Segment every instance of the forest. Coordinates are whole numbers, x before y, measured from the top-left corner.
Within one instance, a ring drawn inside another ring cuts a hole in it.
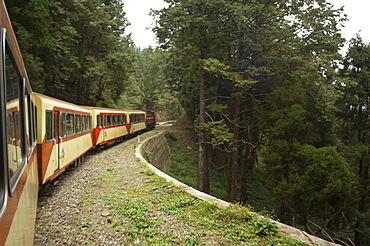
[[[346,14],[325,0],[165,0],[169,7],[159,10],[152,10],[151,15],[157,20],[154,29],[160,47],[137,48],[124,29],[130,24],[125,15],[124,1],[116,0],[5,0],[29,76],[34,91],[77,104],[118,108],[155,110],[161,119],[176,118],[184,114],[192,120],[198,133],[198,190],[209,192],[209,163],[213,162],[222,167],[227,178],[227,201],[248,204],[247,173],[254,173],[270,188],[279,207],[277,216],[281,221],[301,228],[314,235],[329,234],[338,244],[363,246],[370,245],[370,127],[369,121],[370,87],[370,44],[364,43],[360,35],[351,38],[345,56],[339,52],[346,42],[341,36],[340,30],[346,23]]]

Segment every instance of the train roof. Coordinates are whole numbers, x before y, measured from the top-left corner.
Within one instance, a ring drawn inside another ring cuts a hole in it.
[[[68,102],[58,99],[54,98],[38,93],[33,93],[34,97],[39,99],[40,100],[44,103],[50,103],[50,104],[53,108],[64,109],[74,110],[79,111],[91,113],[91,110],[83,106]],[[37,106],[37,101],[36,104]]]
[[[145,112],[146,111],[136,110],[132,110],[118,109],[106,108],[96,107],[92,107],[86,106],[86,108],[88,108],[97,112],[102,113],[118,113],[131,114],[135,113],[144,114]]]
[[[85,108],[87,108],[96,112],[101,113],[118,113],[123,114],[121,113],[126,114],[127,112],[127,110],[119,109],[105,108],[99,107],[95,107],[85,106]]]
[[[137,110],[126,110],[130,113],[136,113],[145,114],[146,112],[147,111]]]

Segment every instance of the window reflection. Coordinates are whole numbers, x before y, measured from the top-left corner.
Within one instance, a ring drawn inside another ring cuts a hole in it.
[[[12,178],[22,163],[22,147],[23,145],[21,136],[22,132],[22,119],[20,111],[20,85],[22,81],[18,75],[16,67],[13,62],[10,50],[7,45],[5,61],[5,79],[6,93],[7,135],[7,143],[8,161],[10,178]]]

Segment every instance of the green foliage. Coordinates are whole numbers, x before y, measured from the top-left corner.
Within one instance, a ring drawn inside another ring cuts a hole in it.
[[[129,49],[129,39],[124,35],[124,29],[128,24],[123,11],[123,3],[115,0],[103,1],[90,0],[86,1],[55,1],[33,0],[31,1],[7,1],[8,8],[25,62],[33,89],[51,96],[84,105],[105,106],[114,106],[127,85],[128,77],[132,70],[132,59]]]
[[[172,81],[167,76],[166,64],[171,62],[168,53],[162,51],[162,50],[149,47],[142,50],[136,48],[132,51],[136,54],[135,67],[135,72],[129,77],[130,85],[119,102],[119,106],[123,108],[134,109],[152,110],[156,111],[161,120],[171,120],[179,118],[180,106],[176,96],[175,88],[171,85]]]
[[[171,151],[171,167],[169,171],[169,174],[176,178],[180,181],[192,187],[196,187],[197,181],[196,177],[197,177],[198,152],[189,149],[183,150],[179,150],[177,139],[175,134],[171,132],[167,132],[166,135]]]
[[[368,122],[369,114],[369,98],[370,94],[369,89],[370,62],[368,58],[370,54],[370,45],[364,43],[360,36],[358,35],[350,41],[349,49],[343,63],[343,67],[340,72],[342,79],[339,88],[342,93],[342,97],[337,100],[339,123],[338,131],[341,137],[342,144],[341,148],[346,158],[350,164],[355,175],[356,184],[354,187],[354,196],[353,200],[357,203],[356,209],[350,210],[349,212],[355,216],[349,216],[351,221],[356,221],[354,228],[356,232],[353,240],[356,245],[369,241],[368,233],[369,227],[367,216],[370,212],[368,195],[370,190],[369,173],[370,175],[369,144],[369,137],[370,127]]]
[[[353,176],[350,167],[343,157],[337,152],[335,148],[331,147],[316,148],[310,145],[304,145],[290,155],[289,172],[286,177],[283,178],[281,182],[277,183],[274,192],[276,196],[276,201],[280,204],[281,208],[290,208],[292,212],[301,223],[306,223],[308,218],[312,216],[318,217],[324,219],[326,215],[323,211],[334,213],[344,205],[351,199],[352,183]]]
[[[270,235],[274,235],[278,233],[276,223],[269,221],[271,220],[265,219],[261,219],[257,221],[254,224],[256,232],[257,235],[262,236]]]
[[[252,78],[248,80],[243,79],[240,73],[231,71],[232,69],[230,65],[227,65],[221,62],[220,60],[212,58],[210,58],[203,61],[203,69],[213,75],[217,78],[221,77],[222,78],[230,81],[236,85],[234,86],[241,87],[248,87],[253,84],[257,82],[257,81]]]
[[[224,120],[219,120],[221,121],[214,121],[208,122],[202,125],[197,127],[198,130],[200,130],[201,134],[204,134],[206,138],[206,141],[209,141],[211,146],[214,148],[221,148],[227,150],[231,148],[232,146],[234,135],[228,131],[229,129]]]

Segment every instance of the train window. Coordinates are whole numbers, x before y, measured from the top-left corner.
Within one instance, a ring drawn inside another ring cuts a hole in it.
[[[107,127],[108,125],[108,116],[106,115],[102,115],[104,124],[103,123],[103,127]]]
[[[102,126],[101,121],[101,115],[97,115],[97,120],[96,118],[97,122],[97,126],[98,128]]]
[[[33,125],[34,125],[33,129],[34,141],[33,139],[34,143],[33,143],[35,147],[37,143],[37,119],[36,121],[37,117],[37,112],[35,104],[32,101],[33,118],[34,116],[33,121]]]
[[[60,112],[60,123],[61,121],[60,128],[60,135],[63,139],[64,138],[67,136],[66,133],[66,113],[62,112]]]
[[[83,131],[85,132],[89,130],[89,116],[88,115],[84,115],[83,118],[84,130]]]
[[[30,156],[31,152],[31,144],[32,146],[31,139],[31,131],[30,131],[32,126],[30,125],[31,123],[31,114],[29,106],[29,101],[30,95],[25,90],[24,100],[25,122],[26,122],[25,127],[25,139],[26,155],[29,156]]]
[[[6,108],[8,116],[8,121],[10,130],[8,132],[8,146],[7,150],[8,154],[8,161],[9,175],[11,180],[19,168],[21,167],[23,159],[22,152],[22,148],[23,146],[21,134],[23,133],[22,125],[21,108],[21,103],[19,94],[21,90],[20,85],[20,81],[22,81],[17,72],[12,56],[11,52],[8,46],[5,46],[8,48],[6,53],[5,64],[6,72],[5,70],[6,98]]]
[[[88,117],[88,121],[86,122],[88,122],[87,127],[88,130],[91,130],[92,126],[92,116],[89,115]]]
[[[112,115],[107,115],[108,121],[108,126],[112,126],[113,125],[113,121],[112,117],[113,119]]]
[[[34,105],[32,100],[31,95],[28,95],[27,97],[27,101],[28,107],[27,107],[29,118],[29,125],[28,123],[29,131],[29,135],[31,148],[33,148],[35,143],[35,138],[36,138],[34,130],[35,126],[34,121],[34,111],[33,109]]]
[[[111,126],[113,125],[113,115],[108,115],[108,120],[109,124],[108,122],[109,126]]]
[[[91,122],[90,119],[91,121],[91,116],[89,115],[88,114],[85,118],[86,131],[89,131],[91,128]]]
[[[85,131],[89,131],[90,129],[90,117],[91,116],[87,115],[85,117]]]
[[[89,115],[88,118],[88,130],[91,130],[92,128],[92,116]]]
[[[65,131],[67,132],[65,132],[67,136],[71,136],[75,133],[73,132],[74,124],[74,114],[68,113],[66,113],[65,124],[66,129]]]
[[[5,97],[7,121],[8,125],[7,127],[8,131],[6,137],[7,141],[6,154],[8,157],[8,162],[9,186],[11,196],[14,192],[16,187],[20,180],[22,172],[26,166],[26,133],[26,126],[29,124],[25,121],[29,120],[26,116],[26,106],[25,97],[26,93],[25,86],[25,80],[21,77],[20,69],[14,57],[15,57],[12,49],[7,41],[3,47],[5,47],[5,55],[2,60],[5,70],[3,79],[5,79]],[[3,37],[2,41],[6,40],[3,32]]]
[[[76,134],[81,132],[81,115],[76,114],[75,117],[74,132]]]
[[[90,129],[89,126],[89,115],[85,115],[84,119],[85,123],[85,131],[88,131]]]
[[[53,139],[53,133],[52,131],[53,127],[52,120],[53,114],[51,110],[46,110],[45,121],[46,140],[47,143]]]
[[[119,125],[120,121],[119,120],[119,115],[114,115],[114,121],[115,125]]]
[[[86,120],[86,115],[81,115],[81,132],[85,132],[86,130],[86,121],[85,118]]]

